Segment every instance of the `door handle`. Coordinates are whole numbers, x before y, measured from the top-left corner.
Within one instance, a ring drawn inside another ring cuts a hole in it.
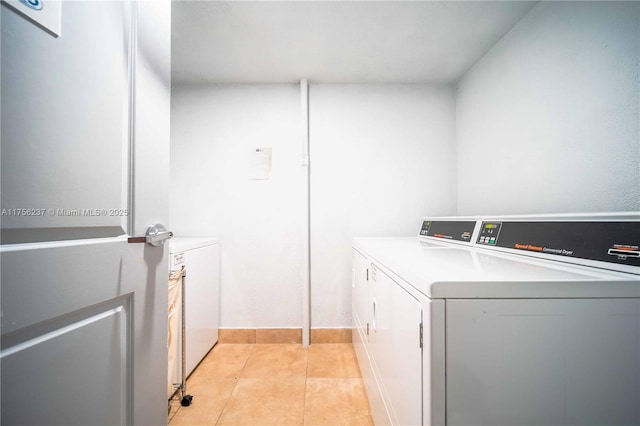
[[[164,245],[165,241],[173,237],[173,233],[167,230],[165,226],[161,224],[155,224],[150,226],[147,230],[145,237],[147,243],[153,246],[158,247]]]
[[[132,237],[128,238],[128,243],[147,243],[155,247],[159,247],[164,245],[165,241],[173,237],[173,232],[167,230],[165,226],[161,224],[154,224],[149,226],[144,237]]]

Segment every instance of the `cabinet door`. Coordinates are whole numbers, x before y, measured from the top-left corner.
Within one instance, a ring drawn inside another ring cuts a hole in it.
[[[422,308],[420,303],[397,283],[372,263],[370,274],[372,297],[372,324],[370,334],[370,343],[373,361],[382,383],[382,391],[392,424],[401,425],[422,425],[422,349],[421,338]]]
[[[372,316],[371,307],[371,297],[368,280],[369,273],[368,269],[369,265],[368,259],[357,250],[353,250],[352,303],[352,307],[354,318],[354,326],[364,339],[368,340],[368,336],[369,324]]]
[[[185,314],[186,336],[186,375],[190,374],[218,340],[219,316],[219,246],[215,244],[184,252],[187,271],[185,290],[185,301],[187,305]]]

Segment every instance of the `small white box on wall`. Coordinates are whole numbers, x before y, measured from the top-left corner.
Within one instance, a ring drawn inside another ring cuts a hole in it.
[[[272,147],[260,147],[258,148],[253,148],[249,156],[248,169],[248,180],[266,180],[270,179],[272,170]]]

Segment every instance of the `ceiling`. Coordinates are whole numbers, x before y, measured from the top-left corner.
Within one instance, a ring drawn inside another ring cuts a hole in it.
[[[174,1],[172,5],[172,80],[225,83],[290,83],[306,78],[313,82],[352,83],[449,83],[456,81],[531,9],[535,3],[530,1],[199,1]]]

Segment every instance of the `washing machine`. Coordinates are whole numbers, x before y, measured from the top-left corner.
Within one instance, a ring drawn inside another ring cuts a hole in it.
[[[408,242],[356,239],[353,246],[365,259],[359,267],[367,266],[369,278],[363,285],[370,291],[366,302],[372,305],[368,332],[354,313],[354,341],[376,424],[519,425],[631,425],[640,423],[640,214],[610,214],[558,216],[478,218],[468,245],[441,244],[439,249]],[[439,226],[437,218],[425,220]]]

